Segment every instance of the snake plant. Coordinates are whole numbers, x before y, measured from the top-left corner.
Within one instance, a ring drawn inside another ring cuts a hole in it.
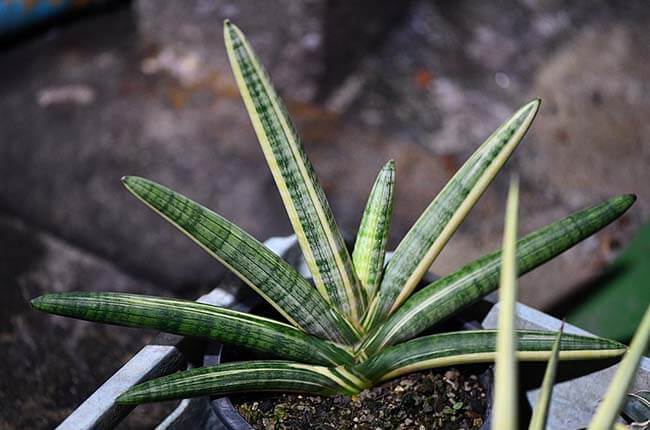
[[[232,362],[213,367],[191,369],[142,383],[122,394],[117,401],[127,404],[200,396],[256,391],[302,392],[322,395],[355,394],[374,384],[412,371],[450,365],[494,361],[498,333],[488,330],[465,331],[421,336],[424,331],[498,288],[501,253],[493,252],[415,291],[431,264],[524,136],[539,108],[540,100],[533,100],[516,111],[479,147],[431,203],[404,238],[386,266],[383,262],[393,207],[396,168],[391,160],[381,169],[369,197],[352,253],[346,247],[322,188],[284,106],[248,42],[237,27],[226,20],[223,30],[228,54],[240,92],[312,276],[313,283],[239,227],[214,212],[161,185],[139,177],[122,178],[127,189],[228,268],[279,312],[285,322],[189,301],[129,294],[84,292],[47,294],[31,301],[34,308],[55,314],[125,326],[151,328],[181,335],[198,336],[266,352],[278,359]],[[531,233],[517,241],[516,256],[519,276],[535,268],[614,221],[632,205],[635,196],[623,195],[585,209]],[[561,359],[593,359],[623,355],[626,347],[611,340],[565,334],[560,343]],[[521,360],[544,361],[550,356],[556,336],[553,332],[517,331],[514,338]]]
[[[518,189],[517,181],[512,182],[509,195],[506,215],[500,284],[500,310],[498,324],[498,337],[495,373],[494,408],[491,428],[495,430],[514,430],[518,428],[517,385],[517,362],[518,355],[526,352],[517,348],[514,324],[516,293],[516,248]],[[626,400],[626,394],[633,380],[640,361],[650,342],[650,306],[649,306],[615,375],[603,400],[597,410],[587,430],[621,430],[628,428],[615,422]],[[563,353],[562,344],[565,337],[562,326],[556,337],[548,363],[537,404],[530,422],[529,430],[544,430],[546,426],[552,390],[559,359]],[[650,404],[643,397],[636,395],[627,395],[628,401],[624,410],[632,419],[647,420],[646,416],[650,410]],[[633,404],[630,400],[642,400],[637,404]],[[641,423],[644,428],[649,423]]]

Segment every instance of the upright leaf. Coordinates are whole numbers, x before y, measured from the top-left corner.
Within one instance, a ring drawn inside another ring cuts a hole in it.
[[[521,108],[489,137],[465,163],[432,202],[416,222],[398,246],[386,269],[378,294],[370,307],[372,311],[364,320],[364,327],[371,328],[397,309],[411,294],[440,252],[522,139],[533,120],[540,104],[540,100],[534,100]]]
[[[316,364],[335,365],[352,362],[350,353],[326,341],[309,335],[291,326],[270,319],[192,301],[119,293],[78,292],[79,293],[56,293],[44,295],[32,300],[32,306],[40,311],[86,320],[132,327],[150,328],[185,336],[203,337],[267,352],[282,357]]]
[[[354,372],[373,382],[391,379],[402,375],[427,369],[475,363],[489,363],[495,361],[497,330],[477,330],[471,331],[451,332],[421,337],[387,348],[381,352],[372,356],[354,367]],[[560,348],[560,360],[597,360],[621,356],[626,350],[625,346],[615,341],[599,338],[569,334],[565,334],[562,338]],[[518,330],[516,334],[517,338],[517,359],[521,361],[543,362],[549,359],[556,336],[556,332]]]
[[[348,325],[347,320],[328,304],[296,270],[266,247],[240,228],[212,211],[169,189],[152,181],[137,177],[124,177],[123,181],[128,190],[155,211],[178,228],[210,254],[221,262],[265,299],[292,324],[303,329],[311,334],[343,343],[353,343],[357,338],[356,332]]]
[[[501,253],[495,252],[470,263],[454,273],[439,279],[416,293],[380,327],[367,335],[362,344],[358,348],[360,355],[370,355],[389,345],[411,338],[436,323],[454,314],[460,309],[473,303],[491,292],[497,287]],[[600,204],[575,213],[536,231],[519,240],[517,246],[517,264],[519,276],[526,273],[561,253],[599,230],[620,216],[631,206],[635,199],[632,194],[613,198]]]
[[[226,20],[224,27],[224,35],[229,58],[236,80],[266,159],[276,183],[317,288],[335,307],[357,322],[364,311],[366,302],[365,293],[356,278],[351,258],[342,238],[324,193],[295,129],[281,101],[273,88],[269,79],[240,30]]]
[[[364,211],[358,232],[352,257],[357,276],[367,293],[369,300],[373,297],[380,281],[384,264],[384,260],[394,202],[395,162],[391,159],[381,170],[373,186]]]
[[[629,388],[633,381],[640,361],[648,346],[650,338],[650,306],[648,306],[644,316],[633,338],[628,351],[619,366],[604,398],[590,424],[588,430],[608,430],[612,428],[622,406]]]
[[[221,364],[217,366],[197,368],[176,373],[137,385],[117,398],[119,404],[135,404],[208,395],[215,396],[244,392],[294,392],[320,395],[355,394],[362,390],[365,386],[358,386],[361,382],[358,378],[343,370],[303,364],[287,361],[259,361],[237,362]]]
[[[497,430],[517,429],[517,359],[515,355],[517,339],[515,333],[515,307],[517,303],[517,216],[519,204],[519,183],[514,179],[510,184],[503,237],[503,251],[501,255],[501,277],[499,281],[499,317],[497,337],[497,354],[494,367],[494,408],[492,420],[492,429]]]
[[[546,426],[549,408],[552,395],[557,367],[559,361],[560,345],[563,333],[563,323],[559,331],[558,331],[548,363],[545,373],[542,386],[540,390],[539,396],[534,409],[529,428],[529,430],[545,430]]]

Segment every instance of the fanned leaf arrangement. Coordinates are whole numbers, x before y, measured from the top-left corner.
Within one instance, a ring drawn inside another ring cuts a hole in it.
[[[516,218],[518,202],[518,183],[513,182],[509,193],[506,217],[503,250],[503,262],[500,281],[500,308],[498,325],[497,346],[495,361],[494,409],[491,428],[495,430],[515,430],[518,426],[517,357],[525,353],[517,339],[520,334],[515,330],[516,280]],[[628,427],[615,422],[626,399],[626,393],[632,382],[643,354],[650,343],[650,305],[620,365],[603,401],[599,406],[588,430],[624,430]],[[530,424],[529,430],[544,430],[546,426],[555,375],[557,369],[558,361],[566,351],[563,344],[566,338],[575,336],[562,334],[563,323],[553,344],[539,397]],[[597,339],[591,338],[590,343]]]
[[[440,252],[521,140],[532,122],[539,108],[540,100],[534,100],[521,108],[497,129],[458,171],[423,213],[399,245],[387,267],[377,296],[371,306],[371,311],[364,317],[364,327],[371,328],[385,319],[388,314],[395,311],[411,294]]]
[[[113,293],[61,293],[45,295],[31,301],[35,308],[50,313],[118,325],[150,328],[183,335],[203,337],[256,349],[289,361],[247,361],[184,371],[140,384],[120,396],[119,402],[131,404],[204,395],[222,395],[245,391],[298,392],[323,395],[354,394],[376,383],[414,371],[457,364],[493,362],[497,353],[497,332],[487,330],[444,333],[411,339],[497,288],[503,257],[513,304],[515,275],[526,273],[598,231],[623,214],[633,204],[634,196],[619,196],[555,222],[514,242],[513,210],[510,203],[506,253],[493,252],[411,294],[441,250],[521,140],[539,108],[539,99],[524,105],[480,146],[436,197],[407,234],[384,270],[384,261],[393,205],[396,166],[390,160],[381,170],[370,193],[352,255],[345,246],[324,193],[287,112],[242,32],[227,21],[224,30],[228,55],[248,113],[311,272],[315,286],[274,253],[230,221],[160,184],[134,176],[122,179],[127,189],[232,271],[274,307],[289,324],[214,306],[172,299]],[[621,356],[626,347],[611,340],[565,334],[559,341],[553,332],[517,331],[510,338],[518,360],[543,361],[555,356],[561,359],[592,359]],[[632,358],[639,351],[633,346]]]

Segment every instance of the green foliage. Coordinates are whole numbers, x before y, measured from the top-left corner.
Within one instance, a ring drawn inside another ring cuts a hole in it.
[[[130,404],[211,394],[218,395],[244,391],[287,391],[320,394],[354,394],[376,383],[412,371],[455,364],[495,361],[497,338],[495,331],[470,331],[413,338],[442,319],[475,302],[497,287],[502,255],[494,252],[411,294],[440,251],[522,139],[539,109],[539,99],[526,104],[511,116],[477,149],[414,224],[385,269],[383,262],[393,203],[395,168],[391,161],[381,170],[371,192],[352,255],[348,252],[313,168],[286,111],[258,60],[240,30],[227,21],[223,27],[229,58],[246,107],[316,286],[236,225],[192,200],[149,180],[130,176],[123,179],[127,189],[232,271],[274,307],[287,323],[198,303],[169,299],[113,293],[78,293],[48,294],[31,301],[35,309],[60,315],[125,326],[151,328],[184,335],[199,336],[253,348],[291,361],[245,361],[180,372],[140,384],[120,396],[119,401]],[[504,257],[514,299],[514,278],[553,258],[613,221],[632,205],[634,196],[619,196],[566,217],[515,241],[512,227]],[[587,359],[618,356],[625,352],[624,345],[606,339],[567,335],[559,343],[559,359]],[[551,356],[556,335],[551,332],[517,331],[510,338],[520,360],[545,361]]]
[[[505,225],[503,257],[500,284],[500,304],[498,341],[497,345],[494,396],[494,410],[492,420],[492,429],[505,430],[517,428],[518,423],[517,384],[517,356],[529,352],[517,339],[517,333],[514,326],[515,309],[516,263],[515,253],[518,198],[517,182],[512,182],[509,194]],[[627,428],[615,422],[621,409],[634,420],[638,418],[642,419],[650,413],[650,404],[645,396],[646,392],[635,395],[625,395],[632,383],[642,356],[650,341],[650,306],[646,306],[646,312],[629,348],[620,364],[605,396],[596,411],[588,430],[605,430]],[[562,334],[562,327],[556,337],[553,345],[539,398],[530,423],[530,430],[544,430],[546,424],[555,375],[561,355],[567,352],[562,344],[573,335]]]

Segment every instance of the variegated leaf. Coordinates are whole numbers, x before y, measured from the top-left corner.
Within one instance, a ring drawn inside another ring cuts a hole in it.
[[[387,267],[377,295],[369,306],[371,310],[364,319],[363,324],[366,329],[374,327],[400,306],[411,294],[440,252],[522,139],[532,122],[540,105],[540,100],[534,100],[521,108],[489,137],[465,163],[432,202],[412,227],[398,246]]]
[[[391,159],[381,170],[373,186],[364,211],[358,232],[352,257],[357,276],[367,293],[368,298],[372,299],[380,282],[384,264],[384,260],[394,202],[395,162]]]
[[[284,106],[273,88],[269,79],[242,33],[235,25],[227,21],[223,29],[229,58],[236,80],[266,159],[279,191],[309,268],[320,293],[354,322],[358,322],[365,309],[366,301],[365,292],[356,278],[351,258],[343,240],[323,191],[296,131]]]
[[[471,331],[452,332],[421,337],[389,348],[369,358],[355,367],[354,371],[371,381],[388,380],[409,373],[434,368],[476,363],[489,363],[495,360],[497,330],[477,330]],[[617,342],[605,339],[569,334],[562,336],[560,348],[560,360],[571,360],[605,359],[621,356],[626,350],[625,346]],[[549,359],[556,336],[555,332],[521,330],[516,332],[517,340],[517,359],[521,361],[545,361]]]
[[[358,378],[342,369],[329,368],[286,361],[265,360],[261,361],[237,362],[221,364],[217,366],[192,369],[159,378],[137,385],[117,398],[119,404],[135,404],[208,395],[215,396],[244,392],[278,392],[285,393],[294,392],[321,395],[356,394],[365,387]]]
[[[210,254],[221,262],[257,292],[291,323],[314,335],[343,343],[353,343],[357,338],[357,333],[344,316],[330,306],[297,271],[261,243],[237,226],[219,215],[183,196],[157,183],[138,177],[124,177],[123,181],[128,190],[155,211],[178,228]]]
[[[373,354],[386,346],[411,338],[440,321],[452,315],[460,309],[473,303],[493,291],[498,285],[501,253],[497,251],[472,262],[452,274],[439,279],[416,293],[396,312],[383,324],[373,332],[368,334],[358,349],[360,356]],[[536,231],[520,239],[517,246],[517,264],[519,276],[526,273],[561,253],[599,230],[620,216],[631,206],[635,199],[634,195],[623,195],[575,213]]]
[[[324,340],[308,335],[292,326],[269,319],[193,301],[120,293],[77,292],[79,293],[54,293],[41,296],[32,301],[32,306],[40,311],[86,320],[132,327],[150,328],[181,335],[207,338],[271,353],[281,357],[312,363],[327,365],[336,365],[352,362],[351,354],[344,349]]]

